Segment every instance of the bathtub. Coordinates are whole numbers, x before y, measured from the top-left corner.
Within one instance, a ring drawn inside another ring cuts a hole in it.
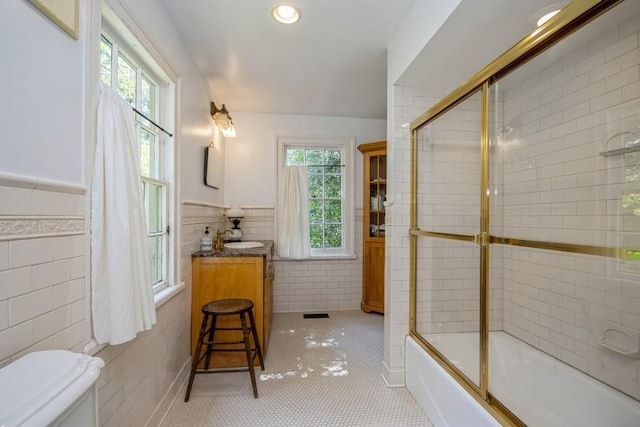
[[[503,332],[492,332],[490,338],[490,391],[495,396],[529,426],[597,426],[640,427],[640,403],[626,395],[547,355]],[[494,418],[429,356],[412,337],[406,337],[406,383],[409,390],[432,421],[437,427],[446,426],[484,427],[501,425]],[[443,354],[456,354],[455,363],[472,377],[477,375],[478,335],[471,333],[438,334],[429,338]]]

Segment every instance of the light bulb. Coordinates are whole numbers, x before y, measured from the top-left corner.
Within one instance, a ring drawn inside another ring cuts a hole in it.
[[[272,16],[279,22],[285,24],[292,24],[297,22],[300,18],[301,14],[298,8],[294,6],[288,5],[280,5],[272,8]]]

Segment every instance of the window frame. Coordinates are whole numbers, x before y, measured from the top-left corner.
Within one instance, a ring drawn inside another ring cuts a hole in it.
[[[144,193],[145,215],[147,222],[147,237],[149,244],[156,238],[161,237],[159,258],[160,266],[160,280],[150,283],[154,296],[159,299],[162,291],[178,284],[176,275],[178,255],[175,248],[176,233],[169,232],[176,229],[175,195],[176,182],[175,167],[176,157],[175,146],[172,141],[155,127],[137,115],[135,122],[138,143],[143,130],[152,134],[155,139],[154,154],[157,158],[153,165],[158,168],[154,176],[140,175],[141,186]],[[131,35],[122,33],[112,15],[105,20],[105,15],[101,26],[98,57],[101,58],[102,41],[103,37],[111,46],[111,86],[117,88],[117,76],[118,62],[121,56],[136,69],[136,80],[135,107],[140,111],[142,93],[140,89],[143,79],[155,85],[155,95],[154,111],[151,118],[158,123],[174,122],[171,118],[175,116],[174,85],[170,78],[162,72],[159,65],[152,60],[151,56],[139,43],[135,47],[126,41]],[[150,190],[153,185],[161,185],[161,200],[157,211],[162,213],[158,230],[149,231],[149,212]],[[100,63],[98,80],[101,80],[102,63]],[[152,278],[156,273],[151,263]]]
[[[286,148],[293,148],[326,150],[328,149],[341,150],[343,154],[342,183],[343,192],[342,203],[342,226],[343,244],[342,248],[327,248],[319,249],[310,248],[310,259],[334,259],[355,258],[355,158],[354,154],[355,148],[355,138],[348,136],[321,137],[315,136],[306,137],[302,136],[276,136],[277,152],[277,186],[279,185],[282,171],[286,163]],[[275,217],[279,215],[277,203]],[[277,235],[277,220],[276,222],[276,237]]]

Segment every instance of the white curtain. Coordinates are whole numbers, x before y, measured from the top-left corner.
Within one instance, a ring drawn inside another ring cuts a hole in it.
[[[310,243],[308,197],[308,178],[306,166],[285,166],[282,171],[278,188],[278,255],[281,257],[299,259],[310,257]]]
[[[140,177],[139,155],[132,107],[127,103],[112,89],[100,82],[97,121],[97,137],[91,195],[91,267],[93,327],[96,340],[100,343],[119,344],[133,339],[138,332],[150,329],[156,321],[155,307],[151,285],[151,270],[144,205]]]

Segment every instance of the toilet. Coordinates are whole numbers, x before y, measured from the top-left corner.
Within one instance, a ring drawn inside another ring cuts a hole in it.
[[[104,364],[100,358],[62,350],[50,350],[30,353],[0,369],[0,427],[41,427],[45,426],[68,427],[87,427],[98,426],[97,379]]]

